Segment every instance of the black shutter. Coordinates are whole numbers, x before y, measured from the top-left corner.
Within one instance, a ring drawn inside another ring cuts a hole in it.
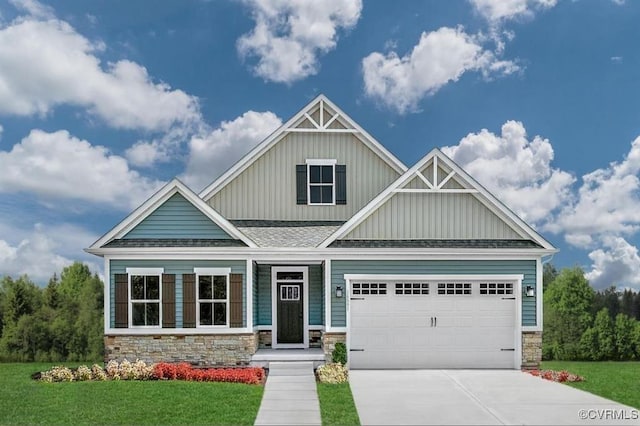
[[[346,178],[346,165],[335,165],[336,192],[336,205],[343,205],[347,203]]]
[[[229,326],[233,328],[243,327],[243,295],[242,274],[230,274],[230,314],[230,322]]]
[[[128,328],[128,306],[129,302],[128,287],[128,274],[115,274],[115,328]]]
[[[196,284],[195,282],[196,274],[183,274],[183,328],[196,328]]]
[[[176,328],[175,283],[175,274],[162,274],[162,328]]]
[[[306,163],[301,165],[296,165],[296,187],[297,205],[307,205],[307,167]]]

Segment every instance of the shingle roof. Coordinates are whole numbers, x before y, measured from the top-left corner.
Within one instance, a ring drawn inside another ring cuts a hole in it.
[[[115,248],[134,248],[157,247],[246,247],[245,243],[239,240],[229,239],[115,239],[102,247]]]
[[[343,248],[479,248],[488,249],[493,248],[497,249],[506,248],[522,249],[539,248],[543,247],[531,240],[495,239],[471,239],[467,240],[447,239],[422,239],[420,240],[336,240],[328,247]]]
[[[246,235],[260,247],[315,247],[327,238],[341,226],[345,222],[341,221],[289,221],[267,220],[234,220],[232,222],[240,231]]]

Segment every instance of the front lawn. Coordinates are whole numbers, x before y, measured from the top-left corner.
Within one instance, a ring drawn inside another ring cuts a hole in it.
[[[564,370],[583,376],[586,381],[567,384],[569,385],[612,400],[640,409],[640,362],[576,362],[554,361],[547,361],[542,363],[541,369]]]
[[[322,425],[359,425],[360,423],[357,411],[353,399],[349,384],[348,383],[336,384],[317,383],[317,389],[320,405]]]
[[[97,382],[44,383],[31,380],[32,373],[50,368],[53,364],[0,364],[0,423],[5,424],[33,424],[37,423],[58,424],[254,424],[264,390],[264,386],[230,383],[217,383],[174,381],[119,381]]]

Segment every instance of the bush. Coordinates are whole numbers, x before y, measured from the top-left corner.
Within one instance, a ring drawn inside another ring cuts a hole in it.
[[[346,365],[347,361],[347,353],[346,346],[343,342],[339,342],[337,343],[336,343],[333,351],[332,352],[332,359],[333,363],[339,363],[343,365]]]
[[[542,378],[548,380],[562,383],[565,382],[579,382],[584,381],[584,377],[574,374],[570,373],[564,370],[560,371],[548,370],[533,370],[528,373],[534,376]]]
[[[344,365],[340,363],[331,363],[320,366],[316,371],[318,379],[321,383],[326,383],[333,384],[344,383],[348,381],[348,371]]]
[[[82,365],[76,369],[74,373],[74,377],[76,381],[88,381],[92,379],[92,373],[90,369],[86,366]]]
[[[154,365],[153,377],[157,379],[172,380],[198,381],[215,382],[226,382],[250,384],[260,384],[264,377],[264,369],[255,367],[241,368],[215,368],[203,369],[195,368],[186,363],[175,364],[165,363],[159,363]]]
[[[62,366],[56,366],[51,369],[47,371],[41,373],[40,380],[46,382],[70,382],[74,380],[74,373],[69,368]]]

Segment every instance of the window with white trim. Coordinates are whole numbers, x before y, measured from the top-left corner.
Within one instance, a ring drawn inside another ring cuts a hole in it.
[[[471,283],[454,283],[448,282],[450,283],[437,283],[437,295],[471,295]]]
[[[481,295],[513,295],[513,283],[498,283],[492,282],[494,283],[479,283],[479,291]]]
[[[395,295],[429,295],[429,283],[421,283],[417,282],[415,283],[395,283]]]
[[[365,282],[361,283],[352,283],[352,295],[387,295],[387,283],[374,283]]]
[[[335,168],[336,160],[307,160],[308,200],[308,205],[335,205]]]
[[[161,309],[161,273],[153,271],[145,271],[141,269],[129,272],[129,281],[130,325],[133,327],[160,327]]]
[[[196,292],[197,322],[197,326],[210,327],[214,326],[223,327],[229,326],[229,271],[226,270],[204,269],[200,271],[196,271],[197,285]]]

